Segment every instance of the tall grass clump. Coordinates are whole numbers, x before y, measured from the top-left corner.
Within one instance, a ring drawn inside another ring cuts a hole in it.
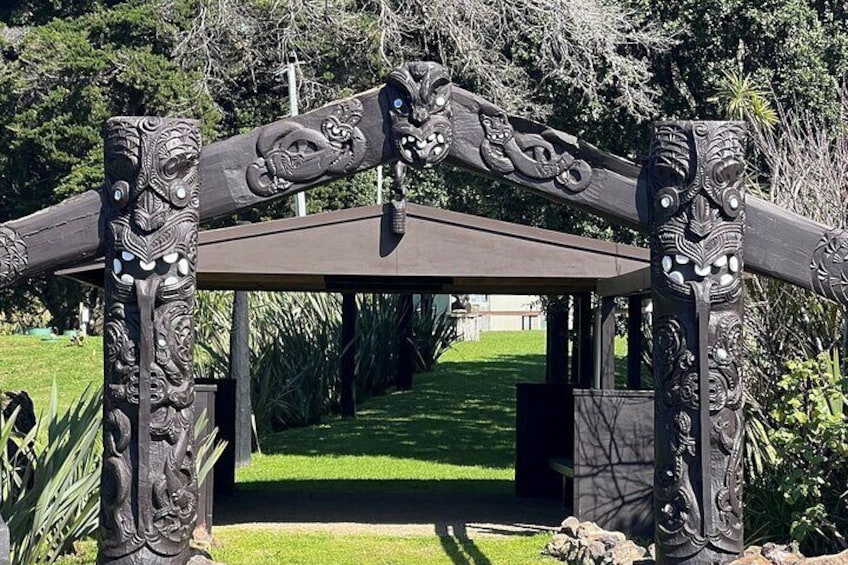
[[[250,348],[251,400],[260,435],[294,427],[319,423],[323,416],[336,410],[340,405],[341,300],[339,295],[323,293],[258,293],[250,293]],[[357,398],[361,400],[385,392],[394,386],[398,370],[400,299],[396,295],[357,295],[356,348]],[[198,292],[196,371],[199,377],[226,378],[229,373],[229,334],[231,323],[232,293],[218,292]],[[454,339],[449,317],[435,315],[429,307],[414,316],[415,337],[420,367],[428,370]]]
[[[33,429],[24,435],[14,432],[14,424],[19,412],[15,410],[9,419],[0,418],[0,512],[5,518],[10,531],[11,562],[32,564],[51,563],[72,550],[74,542],[92,536],[97,530],[100,471],[102,456],[100,437],[102,417],[101,390],[86,389],[81,398],[63,413],[59,413],[57,388],[54,382],[47,412]],[[46,442],[41,444],[36,440],[46,427]],[[13,444],[16,449],[6,449]]]
[[[11,563],[36,565],[55,562],[61,557],[73,551],[75,543],[94,535],[98,527],[99,493],[102,462],[102,388],[89,388],[63,412],[59,411],[58,390],[54,381],[47,411],[30,431],[23,433],[16,431],[15,424],[21,410],[17,407],[7,420],[0,412],[0,511],[9,528],[11,547]],[[205,414],[201,414],[195,433],[197,480],[201,486],[227,443],[216,441],[217,428],[204,437],[198,435],[205,426]]]

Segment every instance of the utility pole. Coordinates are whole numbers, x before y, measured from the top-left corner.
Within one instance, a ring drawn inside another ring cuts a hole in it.
[[[290,116],[298,116],[297,88],[296,73],[297,57],[295,52],[291,51],[288,56],[287,63],[288,84],[290,105]],[[302,191],[296,194],[296,213],[298,217],[302,217],[306,215],[306,206],[305,193]]]

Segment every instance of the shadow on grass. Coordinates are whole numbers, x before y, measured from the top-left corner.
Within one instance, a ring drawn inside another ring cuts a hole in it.
[[[394,393],[371,399],[360,407],[357,420],[330,420],[327,425],[290,430],[269,436],[262,441],[263,452],[267,454],[306,455],[363,455],[405,458],[468,466],[478,466],[506,469],[514,466],[515,384],[519,382],[541,382],[544,378],[544,355],[502,355],[483,361],[444,362],[430,373],[416,375],[416,383],[412,391]]]
[[[240,484],[235,492],[216,499],[215,525],[233,525],[255,522],[284,523],[334,523],[353,522],[367,524],[433,524],[441,537],[440,527],[453,525],[454,535],[467,524],[487,524],[494,528],[491,533],[529,535],[557,526],[564,516],[560,502],[553,500],[521,499],[514,496],[511,481],[481,480],[305,480],[301,481],[281,481]],[[501,529],[502,526],[514,526],[522,530]]]

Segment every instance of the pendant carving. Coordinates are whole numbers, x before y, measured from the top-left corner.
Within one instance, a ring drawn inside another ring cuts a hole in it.
[[[479,116],[485,137],[480,148],[480,154],[485,164],[494,171],[503,174],[517,173],[533,180],[555,180],[560,186],[573,193],[582,192],[590,185],[593,170],[585,161],[577,159],[567,150],[568,145],[573,145],[565,135],[552,129],[546,129],[541,134],[517,131],[511,123],[506,112],[495,106],[485,103],[481,108]]]
[[[104,461],[101,481],[100,564],[184,563],[188,556],[188,545],[196,520],[197,491],[193,443],[193,320],[200,182],[197,170],[201,142],[196,122],[182,119],[114,118],[107,123],[105,155],[108,202],[105,245],[106,269],[106,317],[104,331],[105,386],[104,395]]]
[[[743,384],[740,373],[742,342],[742,282],[744,230],[744,129],[740,124],[723,122],[677,122],[656,124],[650,165],[653,211],[651,234],[651,258],[655,324],[654,368],[656,381],[655,510],[658,563],[730,562],[743,550],[742,510]]]
[[[0,225],[0,289],[16,281],[26,266],[28,261],[27,247],[25,242],[16,231],[9,227]]]
[[[358,99],[354,98],[337,103],[328,117],[322,120],[319,131],[298,123],[291,119],[264,127],[255,146],[259,157],[247,167],[247,184],[251,191],[263,197],[287,193],[294,184],[313,181],[325,175],[342,176],[356,172],[366,153],[367,143],[365,136],[356,125],[362,120],[363,105]]]
[[[391,141],[401,161],[411,166],[425,168],[433,167],[445,159],[450,151],[453,135],[451,97],[451,83],[448,73],[441,65],[430,62],[411,62],[390,73],[384,92],[388,105],[391,122]]]

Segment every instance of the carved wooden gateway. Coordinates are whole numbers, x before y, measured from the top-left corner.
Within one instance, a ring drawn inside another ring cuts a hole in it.
[[[606,217],[650,234],[654,315],[656,391],[655,517],[658,561],[669,563],[727,563],[740,553],[743,545],[741,478],[743,438],[741,359],[744,269],[782,279],[843,303],[848,302],[848,235],[744,194],[743,182],[745,133],[741,124],[725,122],[667,122],[655,124],[651,159],[645,167],[603,152],[569,134],[515,116],[451,83],[447,70],[435,63],[413,62],[392,72],[382,87],[202,148],[196,124],[189,120],[143,117],[110,119],[105,134],[105,185],[60,204],[0,226],[0,288],[32,275],[105,254],[107,292],[105,338],[104,459],[101,482],[100,563],[183,564],[187,559],[188,543],[196,518],[196,488],[192,443],[193,378],[192,373],[193,321],[198,221],[232,213],[386,163],[396,163],[393,232],[401,236],[405,225],[404,175],[407,167],[427,168],[446,162]]]

